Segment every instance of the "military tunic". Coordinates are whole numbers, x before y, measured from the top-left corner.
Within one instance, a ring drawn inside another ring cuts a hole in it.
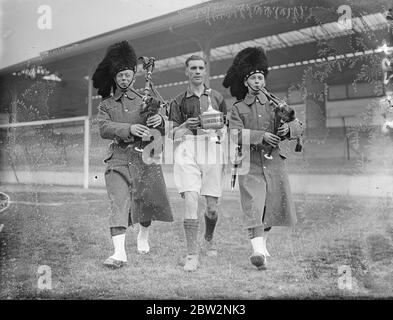
[[[169,222],[173,221],[172,211],[169,202],[163,173],[160,165],[154,164],[146,164],[142,159],[142,154],[134,149],[139,143],[140,139],[132,135],[130,129],[132,124],[145,124],[145,120],[141,114],[142,99],[130,90],[123,92],[118,90],[115,95],[101,102],[97,118],[101,138],[113,140],[109,147],[108,152],[104,160],[106,164],[105,178],[108,195],[111,202],[110,227],[127,227],[132,224],[157,220]],[[164,127],[162,123],[161,129]]]
[[[250,148],[250,168],[248,173],[239,176],[239,185],[242,209],[244,213],[244,224],[245,228],[252,228],[262,226],[266,228],[274,226],[292,226],[297,222],[294,204],[292,199],[288,176],[285,163],[286,155],[280,148],[280,142],[278,147],[273,149],[272,156],[272,160],[267,159],[263,156],[268,152],[268,144],[262,140],[265,132],[273,132],[274,124],[274,105],[270,103],[263,93],[260,93],[256,96],[247,94],[244,100],[239,101],[234,104],[229,121],[229,129],[241,129],[243,135],[248,133],[250,138],[249,145],[243,145],[243,148]],[[302,131],[301,123],[297,120],[288,123],[290,129],[286,138],[291,139],[295,139],[301,135]]]

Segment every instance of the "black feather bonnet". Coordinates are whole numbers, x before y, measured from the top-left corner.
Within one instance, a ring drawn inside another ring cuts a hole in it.
[[[244,81],[250,76],[255,73],[262,72],[266,78],[268,71],[268,63],[265,51],[262,47],[247,47],[239,52],[234,59],[234,60],[227,72],[222,85],[226,88],[230,88],[230,94],[240,100],[244,99],[245,95],[247,94],[248,90],[246,86],[244,86]]]
[[[116,91],[116,86],[114,78],[118,72],[125,70],[136,70],[137,58],[134,50],[127,41],[122,41],[114,44],[108,47],[106,54],[104,58],[98,66],[94,73],[92,78],[93,82],[93,86],[98,89],[98,93],[104,99],[110,96],[111,90]]]

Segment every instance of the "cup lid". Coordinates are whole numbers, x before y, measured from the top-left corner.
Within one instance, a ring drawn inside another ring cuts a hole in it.
[[[221,112],[216,110],[212,108],[209,108],[209,109],[203,112],[202,114],[220,114]]]

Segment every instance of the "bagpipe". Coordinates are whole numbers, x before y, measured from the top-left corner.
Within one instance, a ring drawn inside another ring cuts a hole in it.
[[[156,114],[159,114],[160,109],[164,108],[167,115],[168,111],[168,102],[162,98],[160,94],[154,86],[151,78],[155,65],[155,57],[148,57],[142,56],[138,58],[142,63],[143,68],[146,72],[145,79],[145,86],[142,94],[141,94],[135,90],[131,89],[135,94],[142,98],[142,105],[140,113],[144,120],[144,124],[146,124],[147,119]],[[139,145],[135,147],[135,150],[139,152],[143,152],[143,148],[150,143],[153,138],[151,136],[150,140],[146,141],[140,139]],[[158,99],[151,96],[152,92]]]
[[[277,135],[278,130],[281,125],[295,120],[296,118],[294,109],[287,104],[285,100],[279,98],[272,93],[267,91],[263,86],[261,90],[266,96],[274,105],[274,119],[273,134]],[[295,148],[295,152],[301,152],[302,146],[301,137],[297,138],[297,143]],[[274,148],[273,146],[269,146],[269,150],[264,156],[269,160],[273,159],[272,155],[271,155]],[[285,139],[285,137],[281,137],[281,141]]]

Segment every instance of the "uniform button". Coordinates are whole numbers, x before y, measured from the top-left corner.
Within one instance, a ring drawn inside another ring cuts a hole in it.
[[[258,115],[258,117],[261,117],[261,115]]]
[[[126,112],[128,112],[128,109],[125,109]]]

